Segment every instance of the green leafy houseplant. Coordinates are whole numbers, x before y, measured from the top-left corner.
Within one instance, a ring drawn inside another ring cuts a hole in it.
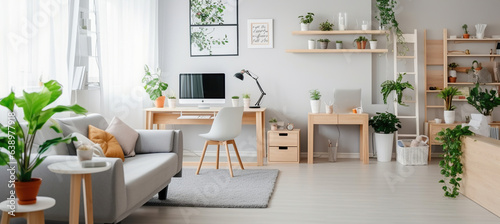
[[[388,112],[384,112],[384,113],[377,112],[375,116],[371,117],[369,121],[369,125],[374,128],[375,133],[389,134],[393,133],[399,129],[400,127],[401,129],[401,123],[399,119],[393,114]]]
[[[481,88],[479,88],[479,84],[476,84],[474,88],[471,89],[468,97],[467,98],[467,102],[471,105],[478,110],[478,112],[484,115],[485,116],[491,116],[494,108],[500,105],[500,98],[495,95],[497,95],[497,91],[493,89],[489,90],[489,92],[486,88],[483,92]]]
[[[453,70],[460,65],[456,64],[458,63],[452,62],[454,63],[450,63],[448,66],[450,70]]]
[[[326,42],[327,43],[331,41],[328,39],[319,39],[318,42]]]
[[[439,97],[445,100],[445,110],[449,110],[450,111],[455,109],[456,107],[453,105],[452,104],[453,97],[456,95],[460,95],[462,93],[460,92],[459,92],[457,87],[454,87],[450,86],[443,89],[439,94],[438,92],[438,97]]]
[[[448,197],[455,198],[459,195],[458,191],[460,186],[459,182],[463,179],[459,175],[463,173],[463,165],[461,162],[461,156],[463,153],[461,149],[462,144],[461,139],[464,136],[473,135],[468,126],[463,127],[460,125],[458,125],[453,129],[448,128],[437,133],[438,137],[435,138],[443,144],[443,150],[444,152],[442,161],[440,161],[439,166],[442,168],[440,172],[445,178],[441,179],[438,183],[443,183],[442,189],[445,191],[444,196]],[[449,178],[448,182],[445,181]]]
[[[465,23],[462,27],[463,31],[464,29],[464,34],[468,34],[468,30],[466,29],[468,29],[468,25],[466,24]]]
[[[374,17],[379,21],[381,28],[384,28],[388,30],[392,30],[396,35],[397,42],[403,47],[403,51],[397,52],[400,54],[405,54],[409,49],[405,42],[404,36],[402,31],[399,26],[399,22],[396,19],[394,9],[398,1],[392,0],[376,0],[376,4],[378,11],[379,9],[379,14]],[[389,41],[389,34],[387,34],[387,38]]]
[[[322,31],[332,31],[333,29],[334,24],[330,23],[328,20],[324,22],[319,24],[319,29]]]
[[[276,123],[277,121],[277,119],[275,118],[271,118],[269,121],[269,123]]]
[[[250,94],[242,94],[242,98],[245,99],[250,99]]]
[[[337,39],[336,43],[344,43],[342,41],[338,40]]]
[[[320,92],[316,89],[314,90],[310,90],[310,99],[313,100],[320,100],[321,96]]]
[[[42,91],[29,93],[23,91],[23,95],[18,97],[12,92],[6,97],[0,100],[0,105],[9,110],[9,120],[6,127],[0,123],[0,129],[3,134],[0,137],[0,149],[6,149],[8,153],[0,151],[0,165],[7,165],[10,159],[15,160],[17,164],[16,177],[18,181],[25,182],[32,180],[32,171],[45,160],[46,156],[42,156],[49,148],[62,142],[68,143],[73,140],[77,140],[76,137],[60,137],[48,140],[42,144],[35,148],[34,143],[37,132],[39,131],[54,114],[69,111],[79,114],[84,114],[88,111],[79,105],[65,106],[61,105],[46,109],[45,108],[59,98],[62,94],[62,86],[57,82],[53,80],[43,84]],[[22,129],[16,116],[14,110],[16,106],[23,109],[24,119],[27,123],[27,131]],[[58,133],[62,133],[62,131],[56,122],[52,122],[51,128]],[[35,149],[37,153],[32,154]]]
[[[151,100],[155,100],[161,96],[162,96],[162,92],[166,90],[168,88],[168,84],[160,80],[161,75],[161,71],[158,67],[155,73],[151,73],[148,66],[146,65],[145,64],[144,68],[145,73],[141,83],[144,83],[144,88],[149,95]]]
[[[298,16],[299,20],[300,18],[301,23],[305,24],[309,24],[313,22],[314,18],[312,17],[314,17],[314,13],[309,12],[304,16]]]
[[[404,75],[406,75],[406,73],[401,74],[401,72],[396,80],[397,81],[392,80],[388,80],[384,81],[381,85],[382,89],[381,88],[381,93],[383,96],[384,104],[387,104],[387,99],[391,92],[395,90],[396,96],[396,100],[398,104],[404,106],[408,106],[402,102],[403,92],[404,90],[408,88],[414,90],[414,88],[408,81],[406,82],[402,82],[403,76]]]
[[[232,99],[239,99],[239,96],[232,96]]]

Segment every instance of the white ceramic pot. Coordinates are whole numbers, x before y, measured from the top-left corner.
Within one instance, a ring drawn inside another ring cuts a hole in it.
[[[247,108],[247,110],[250,106],[250,98],[244,98],[243,100],[244,104],[244,108]]]
[[[176,106],[176,99],[168,99],[168,102],[169,108],[175,108]]]
[[[456,70],[449,70],[449,76],[452,77],[457,77],[457,74]]]
[[[336,49],[342,49],[343,48],[343,44],[341,43],[336,43]]]
[[[446,124],[453,124],[455,121],[455,111],[451,110],[452,111],[448,110],[445,110],[444,113],[444,120]]]
[[[377,49],[377,41],[369,41],[370,43],[370,49]]]
[[[93,160],[92,159],[93,153],[93,150],[92,149],[84,150],[78,150],[77,148],[77,156],[79,161]]]
[[[390,162],[392,158],[392,154],[394,142],[394,134],[387,134],[375,133],[375,147],[377,154],[377,161],[380,162]]]
[[[239,99],[232,99],[232,106],[234,107],[238,107],[239,105]]]
[[[301,23],[301,31],[308,31],[309,29],[309,25],[311,24],[307,24]]]
[[[277,123],[270,123],[271,129],[273,131],[274,131],[278,130],[278,126]]]
[[[310,102],[312,113],[319,113],[320,109],[320,100],[310,100]]]
[[[308,49],[315,49],[316,47],[316,41],[314,40],[308,40]]]

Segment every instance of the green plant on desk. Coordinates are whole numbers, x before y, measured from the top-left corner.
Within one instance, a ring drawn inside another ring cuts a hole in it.
[[[232,99],[239,99],[239,96],[232,96]]]

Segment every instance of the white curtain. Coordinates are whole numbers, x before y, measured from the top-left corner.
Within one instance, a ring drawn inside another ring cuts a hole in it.
[[[102,63],[102,73],[101,112],[106,118],[110,119],[115,116],[119,117],[129,125],[135,128],[144,128],[144,107],[151,107],[151,102],[145,93],[141,81],[144,74],[144,63],[154,70],[158,65],[158,59],[157,10],[158,4],[157,0],[99,0],[97,3],[99,14],[98,20],[100,33]]]

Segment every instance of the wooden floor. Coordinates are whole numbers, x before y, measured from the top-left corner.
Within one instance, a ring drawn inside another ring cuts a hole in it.
[[[298,164],[268,165],[264,167],[248,167],[248,169],[255,169],[278,168],[280,172],[275,191],[272,196],[269,208],[261,209],[196,208],[184,207],[143,207],[139,209],[121,223],[126,224],[161,223],[176,224],[184,224],[257,223],[441,223],[500,223],[500,218],[465,197],[461,195],[456,199],[444,198],[441,186],[437,181],[441,178],[436,158],[429,166],[407,167],[401,165],[394,161],[389,163],[379,163],[372,159],[369,165],[363,165],[356,159],[342,159],[334,164],[325,162],[312,165],[304,163]]]

